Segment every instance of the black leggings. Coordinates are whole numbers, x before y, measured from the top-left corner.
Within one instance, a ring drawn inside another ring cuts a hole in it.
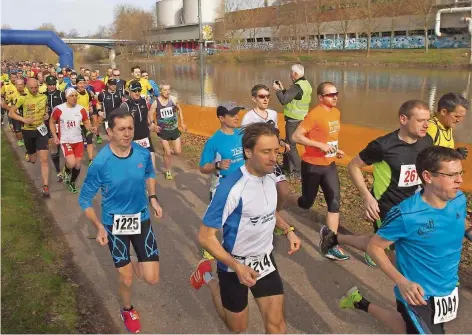
[[[301,166],[302,195],[298,200],[298,206],[304,209],[310,209],[314,204],[320,185],[323,192],[328,208],[328,212],[333,213],[339,213],[340,203],[340,184],[336,165],[334,162],[327,166],[315,165],[302,161]]]

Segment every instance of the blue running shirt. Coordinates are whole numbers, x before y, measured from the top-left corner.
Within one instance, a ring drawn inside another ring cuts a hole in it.
[[[273,232],[276,221],[275,213],[277,204],[277,196],[275,175],[271,174],[261,177],[254,176],[248,172],[244,165],[222,180],[203,218],[203,224],[209,227],[217,229],[223,228],[223,248],[232,255],[242,257],[257,256],[271,252],[273,248]],[[223,271],[228,271],[228,267],[222,263],[218,262],[218,270]]]
[[[447,296],[455,289],[458,279],[458,269],[461,255],[462,243],[465,231],[466,207],[466,198],[462,192],[458,191],[455,198],[447,202],[446,208],[440,209],[433,208],[424,201],[421,196],[422,192],[418,192],[391,209],[386,216],[384,221],[377,234],[386,240],[395,242],[397,269],[409,280],[415,282],[422,286],[425,292],[425,300],[433,296]],[[395,293],[398,300],[404,301],[397,287],[395,287]]]
[[[105,225],[113,225],[113,214],[133,214],[141,212],[141,221],[149,219],[148,200],[146,194],[146,180],[150,178],[155,178],[155,175],[150,154],[148,150],[133,142],[131,151],[129,156],[125,158],[121,158],[115,155],[111,150],[109,145],[106,145],[98,154],[89,168],[80,193],[79,200],[80,207],[84,210],[92,206],[93,199],[100,188],[101,189],[102,199],[102,223]]]
[[[243,132],[237,127],[232,135],[226,134],[219,130],[211,137],[206,141],[200,160],[200,168],[206,164],[220,161],[224,159],[231,159],[231,163],[229,169],[225,170],[220,170],[218,173],[223,176],[226,176],[240,168],[244,163],[242,143]]]

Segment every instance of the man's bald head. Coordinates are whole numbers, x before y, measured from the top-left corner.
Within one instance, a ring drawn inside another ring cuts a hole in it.
[[[38,93],[39,83],[38,85],[38,80],[34,78],[29,78],[27,82],[27,85],[28,89],[32,95],[36,95]]]
[[[24,93],[25,84],[25,80],[23,79],[17,79],[15,82],[15,86],[18,92],[20,93]]]

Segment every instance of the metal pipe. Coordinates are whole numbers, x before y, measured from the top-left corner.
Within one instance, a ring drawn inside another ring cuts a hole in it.
[[[451,13],[464,12],[468,12],[472,11],[472,7],[461,7],[457,8],[447,8],[438,10],[436,14],[435,29],[435,33],[438,37],[442,36],[442,35],[440,31],[440,24],[441,14],[444,13]],[[472,27],[469,23],[469,32],[471,32]]]
[[[200,56],[200,77],[201,81],[200,85],[201,101],[201,106],[204,106],[204,49],[203,32],[202,17],[201,4],[201,0],[198,0],[198,8],[199,30],[199,34]]]

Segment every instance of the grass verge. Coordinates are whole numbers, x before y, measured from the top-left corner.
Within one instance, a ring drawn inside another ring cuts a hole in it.
[[[1,292],[2,298],[1,311],[2,315],[1,322],[2,333],[92,333],[115,332],[108,315],[107,319],[103,308],[84,277],[71,261],[69,250],[39,194],[22,169],[21,164],[10,145],[4,133],[1,134],[1,155],[2,211],[1,215],[2,257],[1,277],[2,283]],[[91,321],[90,315],[94,315],[95,321]],[[100,325],[96,324],[96,320],[100,320]]]
[[[346,168],[342,166],[338,166],[338,170],[341,187],[341,207],[340,211],[342,227],[353,233],[372,235],[372,224],[364,218],[363,202],[360,194],[350,180]],[[183,133],[183,150],[184,160],[192,167],[198,166],[200,157],[206,138],[201,136],[194,135],[187,133]],[[464,241],[460,270],[461,285],[472,288],[472,243]],[[312,210],[319,219],[325,213],[327,205],[321,193],[319,193]],[[290,189],[291,193],[301,193],[301,186],[299,180],[289,179]],[[467,197],[467,211],[469,220],[472,220],[472,193],[466,193]],[[371,173],[364,173],[365,180],[369,187],[372,185],[373,177]]]
[[[404,50],[371,50],[370,56],[366,58],[366,51],[351,50],[341,51],[337,50],[327,51],[316,51],[297,53],[286,51],[255,51],[223,52],[210,56],[206,57],[207,62],[212,63],[286,63],[303,62],[304,64],[337,65],[364,66],[412,67],[422,67],[467,68],[469,59],[470,50],[466,49],[430,49],[427,53],[420,49],[408,49]]]

